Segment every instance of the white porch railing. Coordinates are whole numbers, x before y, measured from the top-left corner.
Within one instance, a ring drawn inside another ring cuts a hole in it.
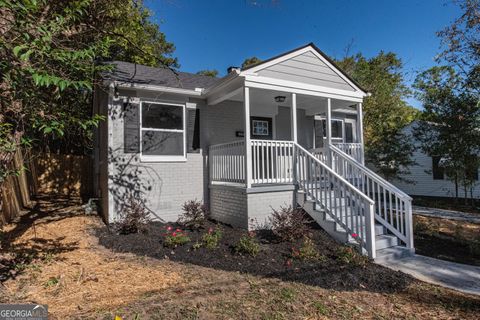
[[[361,144],[359,143],[333,143],[333,145],[356,160],[361,163],[363,162],[363,149]]]
[[[372,171],[338,148],[334,146],[330,148],[332,159],[332,169],[346,179],[354,186],[375,202],[375,219],[405,243],[408,248],[413,249],[412,208],[412,198],[402,191],[382,178]]]
[[[293,183],[293,151],[294,143],[290,141],[258,140],[251,140],[252,152],[252,184],[290,183]]]
[[[210,179],[211,182],[245,183],[245,144],[244,140],[241,140],[232,142],[214,145],[210,146],[209,151]]]

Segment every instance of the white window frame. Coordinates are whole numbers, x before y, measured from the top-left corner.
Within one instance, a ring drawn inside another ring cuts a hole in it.
[[[173,103],[166,101],[140,101],[139,119],[140,125],[139,124],[140,148],[140,160],[143,162],[185,162],[187,159],[186,144],[187,146],[186,135],[186,104]],[[143,128],[142,117],[143,105],[144,103],[175,106],[182,107],[183,125],[183,130],[175,129]],[[143,155],[143,131],[175,132],[179,133],[183,133],[183,155]]]
[[[331,120],[331,124],[334,121],[338,121],[342,123],[342,136],[341,138],[332,136],[331,139],[336,141],[337,142],[342,142],[342,144],[345,140],[345,130],[344,119],[336,118],[332,118]],[[315,117],[315,120],[324,121],[325,121],[326,124],[326,117]],[[324,136],[323,139],[326,140],[326,136]],[[324,130],[326,129],[325,127]],[[325,131],[324,132],[326,135]]]
[[[259,120],[253,119],[252,122],[252,134],[258,136],[270,136],[272,132],[271,133],[271,129],[269,125],[269,121],[265,120]],[[266,123],[267,133],[265,134],[261,134],[255,133],[255,123]]]

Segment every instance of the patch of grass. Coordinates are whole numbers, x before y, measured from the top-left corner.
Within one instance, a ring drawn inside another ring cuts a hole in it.
[[[314,307],[317,313],[317,314],[321,315],[325,315],[325,316],[329,314],[329,311],[326,305],[323,303],[319,301],[317,301],[313,303],[313,307]]]
[[[292,302],[295,298],[297,294],[297,293],[294,289],[286,287],[280,290],[280,295],[281,299],[288,302]]]
[[[47,288],[55,286],[59,284],[59,277],[51,277],[50,279],[45,282],[44,287]]]

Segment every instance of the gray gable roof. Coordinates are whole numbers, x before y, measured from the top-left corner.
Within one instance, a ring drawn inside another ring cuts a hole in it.
[[[175,73],[171,70],[167,68],[162,68],[150,67],[138,64],[118,61],[109,62],[114,65],[115,69],[103,75],[103,78],[107,80],[112,80],[129,83],[146,84],[185,89],[206,88],[211,86],[215,83],[220,80],[219,78],[206,76],[183,72],[179,72]]]

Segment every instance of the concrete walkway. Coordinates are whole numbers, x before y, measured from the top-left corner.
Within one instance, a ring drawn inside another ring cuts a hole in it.
[[[453,220],[464,221],[474,223],[480,223],[480,214],[469,213],[457,211],[434,208],[415,206],[413,206],[412,210],[414,214],[425,216],[440,218]]]
[[[389,260],[378,262],[380,264],[394,270],[399,270],[420,280],[457,290],[466,293],[480,295],[480,267],[455,263],[419,255],[412,256],[399,259]]]

